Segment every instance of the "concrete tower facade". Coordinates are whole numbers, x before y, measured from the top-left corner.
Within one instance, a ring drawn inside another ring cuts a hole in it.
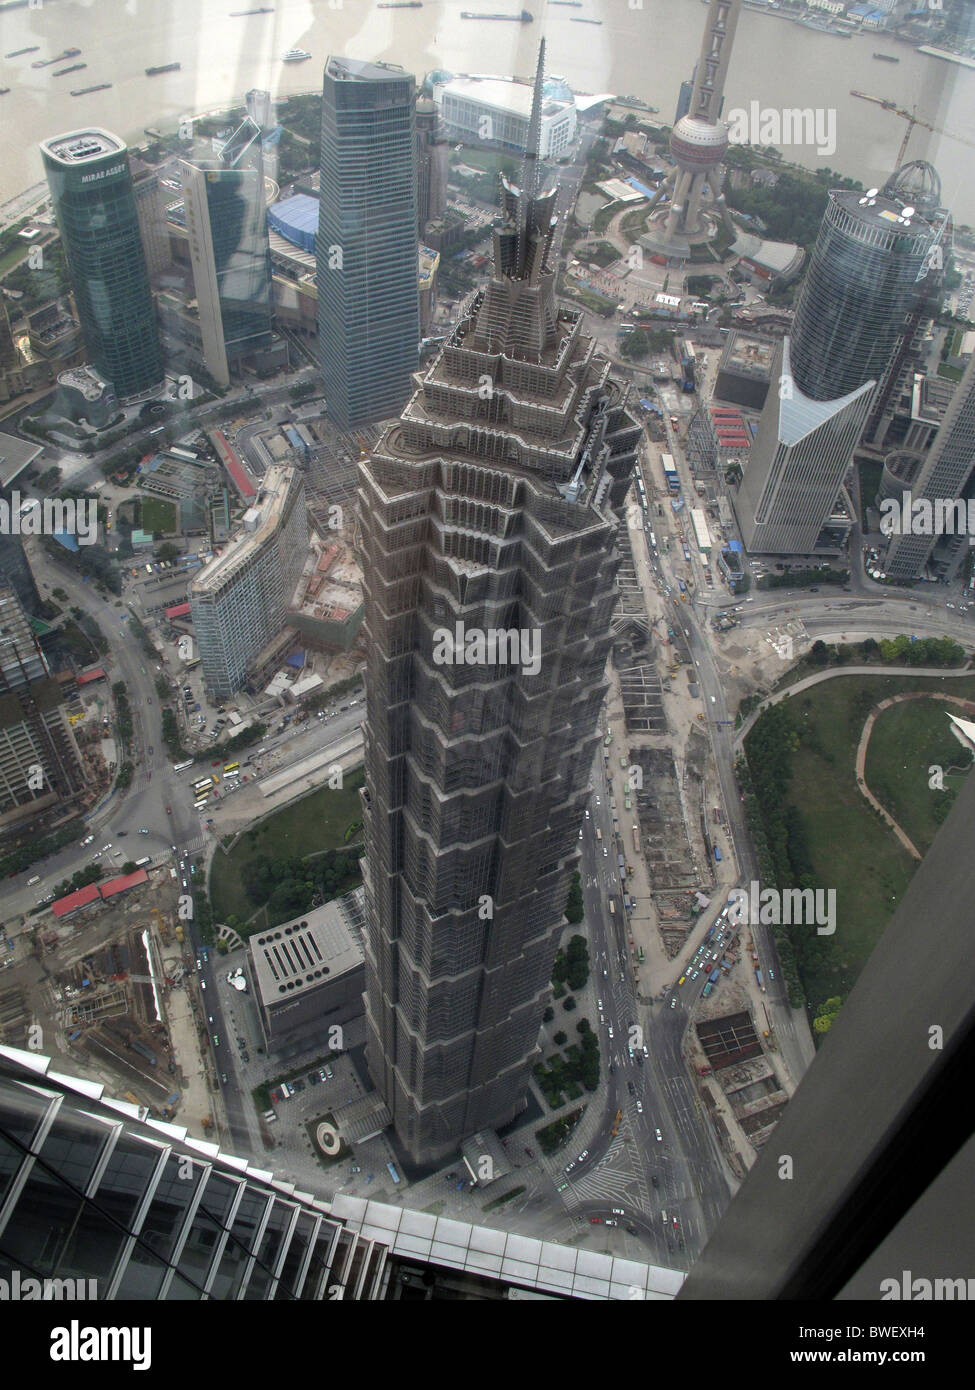
[[[469,300],[455,331],[423,375],[400,418],[360,467],[360,517],[368,659],[365,766],[367,1058],[403,1145],[418,1162],[449,1154],[467,1134],[506,1123],[521,1110],[549,985],[596,744],[618,564],[614,512],[628,488],[641,430],[626,408],[626,393],[576,314],[557,306],[551,253],[556,190],[539,191],[538,154],[543,44],[520,188],[504,180],[491,282]],[[517,648],[476,650],[478,634],[526,634]]]

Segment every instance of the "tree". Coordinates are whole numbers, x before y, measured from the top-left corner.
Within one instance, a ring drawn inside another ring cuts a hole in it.
[[[551,1006],[547,1006],[543,1013],[543,1022],[547,1023],[550,1022],[554,1019],[554,1010]]]
[[[560,1047],[564,1045],[567,1041],[567,1036],[565,1032],[560,1030],[554,1034],[553,1040],[556,1045]]]
[[[571,995],[563,1002],[563,1008],[567,1011],[571,1011],[576,1009],[577,1005],[575,998]]]
[[[810,660],[813,664],[821,666],[826,664],[828,657],[828,651],[825,642],[818,638],[813,644],[810,651]]]
[[[155,552],[156,557],[159,561],[164,562],[171,561],[177,559],[181,553],[178,546],[172,542],[166,541],[161,544]]]
[[[122,866],[121,873],[125,875],[131,874],[137,871],[137,866],[135,862],[131,860],[127,860]]]

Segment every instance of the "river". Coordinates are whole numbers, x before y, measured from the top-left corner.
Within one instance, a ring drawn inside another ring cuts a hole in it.
[[[431,69],[507,75],[532,73],[539,38],[547,37],[547,70],[563,75],[577,91],[633,93],[660,108],[662,120],[672,121],[680,83],[695,64],[707,10],[698,0],[585,0],[583,14],[604,19],[601,27],[570,22],[576,10],[535,0],[493,0],[503,11],[532,6],[534,24],[464,21],[459,14],[472,0],[425,0],[421,9],[383,10],[365,0],[274,0],[272,13],[231,18],[230,8],[250,9],[249,0],[41,0],[37,8],[0,9],[0,55],[37,43],[40,51],[0,61],[0,107],[4,130],[4,158],[0,172],[0,202],[42,179],[38,140],[87,122],[101,125],[136,142],[147,126],[173,126],[182,116],[240,102],[246,89],[264,86],[279,96],[318,88],[323,59],[330,53],[399,63],[420,75]],[[882,181],[893,166],[906,124],[901,119],[849,95],[854,88],[912,107],[930,123],[972,139],[975,107],[975,72],[870,33],[843,39],[810,31],[786,20],[745,10],[741,16],[726,87],[725,108],[825,107],[836,111],[836,151],[822,158],[809,147],[784,147],[785,157],[813,168],[822,164],[869,183]],[[975,223],[973,148],[915,128],[906,158],[929,158],[941,174],[947,204],[959,223]],[[55,56],[69,46],[78,47],[87,70],[57,79],[54,67],[34,69],[32,61]],[[311,50],[312,60],[285,66],[281,56],[292,46]],[[180,72],[147,78],[146,66],[180,62]],[[109,89],[72,99],[69,88],[111,82]],[[899,56],[899,65],[874,61],[874,50]]]

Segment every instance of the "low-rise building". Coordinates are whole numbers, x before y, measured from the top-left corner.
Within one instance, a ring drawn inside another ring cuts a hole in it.
[[[286,1055],[304,1051],[317,1042],[327,1043],[331,1029],[361,1014],[364,985],[363,892],[361,888],[273,929],[255,934],[250,938],[247,968],[257,1005],[267,1052]]]

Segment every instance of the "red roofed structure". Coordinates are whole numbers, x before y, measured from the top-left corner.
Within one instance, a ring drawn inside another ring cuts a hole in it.
[[[165,610],[165,616],[169,619],[186,616],[190,614],[190,605],[188,601],[170,607]]]
[[[208,430],[207,435],[242,500],[250,502],[257,496],[257,486],[221,430]]]
[[[106,679],[106,672],[101,667],[96,669],[80,674],[75,678],[78,685],[85,685],[92,682]]]
[[[140,884],[148,882],[147,871],[143,868],[132,873],[111,879],[101,884],[100,888],[101,898],[106,899]]]
[[[57,900],[52,904],[51,909],[55,916],[59,918],[66,917],[100,897],[98,885],[90,884]]]

